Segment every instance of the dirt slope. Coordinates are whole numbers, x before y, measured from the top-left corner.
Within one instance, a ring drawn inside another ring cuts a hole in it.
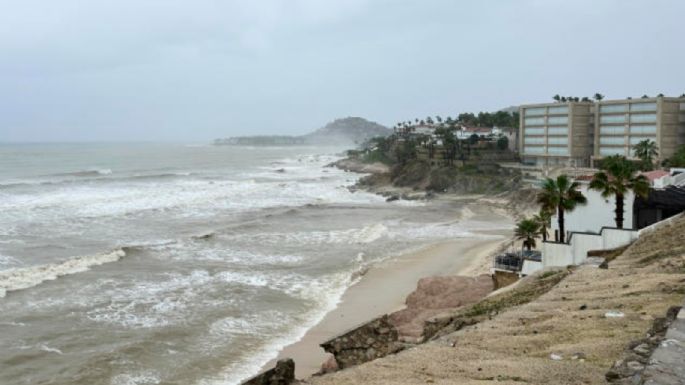
[[[643,338],[656,318],[664,316],[670,306],[682,305],[685,294],[685,217],[644,236],[609,264],[608,270],[581,266],[548,292],[530,303],[506,310],[488,320],[400,353],[330,375],[308,379],[307,384],[489,384],[606,384],[605,374],[614,362],[624,357],[629,342]],[[607,312],[621,312],[622,317],[606,317]]]

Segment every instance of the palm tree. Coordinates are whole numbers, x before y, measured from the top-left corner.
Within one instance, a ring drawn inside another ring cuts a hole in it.
[[[600,101],[604,99],[604,95],[603,95],[600,93],[595,93],[594,98],[595,100],[599,102]]]
[[[557,101],[555,102],[560,102],[561,98],[559,94],[557,94],[553,96],[553,100]]]
[[[535,220],[531,219],[524,219],[517,223],[515,231],[515,235],[518,240],[523,240],[523,246],[529,251],[536,246],[535,238],[539,235],[540,231],[540,226]]]
[[[571,182],[568,176],[562,174],[555,179],[547,178],[543,184],[542,190],[538,195],[537,200],[543,210],[552,212],[556,211],[558,219],[559,233],[559,241],[563,243],[565,239],[564,217],[564,213],[573,211],[578,204],[585,204],[587,201],[585,196],[578,190],[579,182]]]
[[[547,241],[547,233],[551,223],[551,217],[552,213],[547,210],[541,209],[538,214],[533,217],[533,218],[538,224],[540,228],[540,233],[542,236],[543,242]]]
[[[653,167],[654,158],[658,156],[658,147],[656,142],[647,139],[637,143],[633,146],[634,156],[642,160],[642,169],[649,172]]]
[[[603,163],[603,167],[606,171],[601,171],[595,174],[590,184],[590,188],[601,192],[602,197],[607,198],[613,195],[615,196],[615,220],[617,228],[622,229],[624,220],[624,204],[625,194],[631,191],[637,196],[646,198],[649,192],[649,183],[647,179],[644,175],[636,175],[636,170],[634,165],[623,156],[615,155],[606,158]]]

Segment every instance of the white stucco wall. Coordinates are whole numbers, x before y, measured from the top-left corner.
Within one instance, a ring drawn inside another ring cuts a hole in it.
[[[640,234],[636,231],[623,231],[616,229],[605,229],[602,234],[603,245],[604,249],[611,249],[619,247],[624,246],[637,239]]]
[[[588,184],[581,185],[580,191],[587,197],[587,204],[577,206],[574,211],[565,213],[565,227],[567,232],[599,232],[602,227],[616,227],[615,218],[615,202],[614,197],[603,198],[600,193],[594,190],[589,190]],[[624,227],[629,229],[633,227],[633,210],[632,212],[634,197],[630,192],[625,198],[624,213]],[[554,237],[554,231],[558,229],[557,215],[552,216],[552,229],[549,236]]]
[[[593,250],[599,250],[607,248],[604,244],[603,240],[603,236],[584,234],[573,234],[571,241],[571,246],[573,257],[573,264],[578,265],[582,263],[586,260],[588,251]]]
[[[524,262],[521,270],[521,274],[524,275],[529,275],[537,271],[542,270],[543,266],[542,262],[528,260],[524,260]]]
[[[573,265],[574,263],[572,248],[571,245],[554,243],[543,242],[541,247],[543,267],[553,267]]]
[[[557,243],[543,242],[542,247],[542,257],[543,267],[555,267],[582,264],[587,258],[587,251],[612,249],[626,245],[638,238],[638,232],[630,230],[604,229],[601,234],[573,234],[569,244],[561,244]]]

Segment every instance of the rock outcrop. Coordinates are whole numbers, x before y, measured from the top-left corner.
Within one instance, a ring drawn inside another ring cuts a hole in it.
[[[242,385],[289,385],[295,382],[295,362],[291,359],[283,359],[278,361],[275,367],[260,374],[242,383]]]
[[[443,312],[478,302],[490,293],[493,289],[492,279],[489,275],[485,274],[476,277],[454,276],[430,277],[421,279],[418,283],[416,290],[407,297],[406,308],[390,315],[390,321],[397,329],[401,338],[407,340],[418,340],[422,335],[425,321]]]
[[[390,324],[388,315],[384,315],[375,319],[330,340],[325,342],[320,345],[325,351],[334,355],[338,368],[343,369],[358,365],[382,357],[395,353],[403,349],[403,347],[398,341],[398,331]]]

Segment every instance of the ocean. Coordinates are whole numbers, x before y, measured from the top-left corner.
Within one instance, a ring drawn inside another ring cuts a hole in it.
[[[0,144],[0,384],[114,384],[236,384],[255,373],[285,346],[298,340],[337,304],[344,292],[367,266],[439,240],[479,236],[478,229],[490,229],[492,225],[471,219],[468,211],[457,203],[429,204],[417,201],[388,201],[377,195],[347,189],[362,176],[325,166],[342,157],[343,148],[301,147],[248,147],[169,144],[90,144]]]

